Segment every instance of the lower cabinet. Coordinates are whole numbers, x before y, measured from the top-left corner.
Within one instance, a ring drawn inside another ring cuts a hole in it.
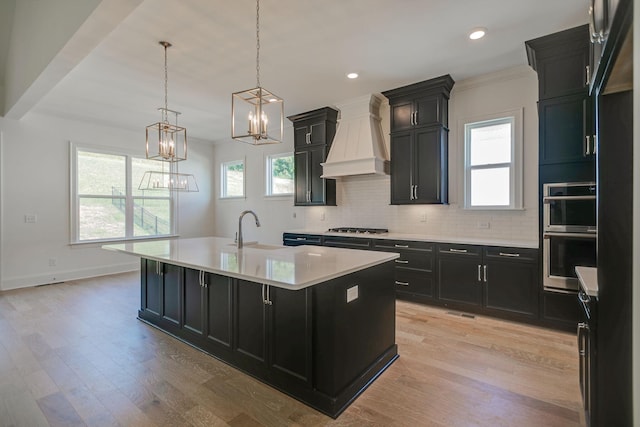
[[[310,382],[311,354],[311,293],[309,289],[293,291],[247,281],[239,280],[234,304],[236,323],[235,333],[236,351],[243,364],[250,369],[272,368],[271,375],[284,377],[291,381],[306,383]]]
[[[428,242],[406,241],[399,241],[381,239],[377,240],[373,240],[373,248],[377,250],[399,253],[400,258],[394,260],[395,266],[395,278],[396,292],[398,297],[403,298],[432,299],[436,297],[434,271],[435,263],[434,244]]]
[[[483,287],[482,274],[482,247],[466,245],[438,245],[438,283],[439,297],[441,301],[459,303],[472,306],[482,306]]]
[[[440,244],[438,248],[439,298],[443,301],[457,304],[459,308],[470,307],[480,307],[488,314],[494,314],[499,316],[537,318],[538,312],[539,278],[537,250],[529,249],[498,247],[486,247],[470,245],[458,245]]]
[[[395,290],[392,284],[394,264],[390,262],[371,267],[300,290],[291,290],[143,259],[141,275],[141,306],[137,317],[153,325],[333,417],[342,412],[397,356],[395,341]]]
[[[180,302],[180,295],[182,283],[182,268],[174,265],[143,259],[141,262],[141,273],[144,279],[145,285],[142,289],[141,302],[141,310],[160,317],[176,325],[180,325],[181,321],[180,316],[181,311]]]
[[[183,329],[198,335],[213,345],[231,349],[232,307],[232,280],[228,277],[192,269],[184,268],[184,288],[182,301]]]

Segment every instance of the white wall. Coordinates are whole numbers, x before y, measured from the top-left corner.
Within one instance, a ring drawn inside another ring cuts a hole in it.
[[[490,238],[536,242],[538,238],[538,197],[537,190],[538,168],[537,75],[529,66],[522,66],[459,82],[454,85],[449,106],[450,117],[449,150],[449,205],[391,206],[389,177],[367,176],[345,178],[337,182],[338,206],[306,208],[305,230],[324,230],[330,227],[345,226],[385,227],[393,232],[423,234],[436,237],[455,237]],[[524,108],[524,211],[470,211],[462,209],[463,199],[462,185],[463,169],[463,135],[461,128],[464,119]],[[389,120],[388,106],[381,108],[382,126],[388,142]],[[489,222],[490,229],[478,229],[478,222]],[[426,214],[426,222],[421,220]]]
[[[0,275],[0,289],[4,290],[136,269],[139,261],[132,257],[103,250],[96,244],[70,246],[69,219],[70,204],[69,199],[69,141],[89,145],[120,147],[130,150],[138,147],[144,154],[144,125],[138,132],[78,122],[30,113],[19,121],[0,117],[0,131],[3,135],[1,156],[2,188],[0,192],[2,210]],[[214,228],[211,192],[211,177],[213,150],[211,143],[190,140],[188,160],[180,164],[180,171],[195,174],[200,189],[199,193],[184,193],[179,196],[179,215],[178,232],[184,237],[212,235]],[[24,214],[37,214],[37,223],[24,223]],[[56,258],[56,267],[49,267],[49,258]]]
[[[224,237],[234,237],[238,227],[238,219],[241,212],[248,209],[252,210],[259,216],[261,227],[257,228],[251,217],[245,217],[243,224],[243,237],[245,241],[257,240],[264,243],[282,244],[282,233],[287,229],[304,227],[304,220],[305,208],[294,207],[293,196],[266,197],[266,159],[268,155],[293,152],[293,132],[290,122],[285,128],[285,135],[283,144],[273,144],[261,146],[255,146],[239,142],[229,141],[215,145],[214,154],[214,168],[212,172],[214,184],[213,193],[215,197],[215,234]],[[224,162],[245,159],[245,198],[239,199],[220,199],[220,164]]]

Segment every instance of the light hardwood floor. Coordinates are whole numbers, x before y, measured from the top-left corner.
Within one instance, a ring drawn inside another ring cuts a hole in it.
[[[136,314],[139,303],[139,274],[131,273],[0,293],[0,426],[44,426],[324,426],[579,426],[584,424],[579,393],[576,339],[573,335],[483,317],[469,318],[449,314],[446,310],[398,301],[397,306],[397,336],[400,358],[367,389],[338,419],[334,420],[137,320]]]

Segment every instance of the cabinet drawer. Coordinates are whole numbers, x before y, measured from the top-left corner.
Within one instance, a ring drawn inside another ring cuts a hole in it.
[[[320,246],[322,243],[320,235],[311,235],[299,234],[283,233],[283,245],[288,246],[311,245],[316,245]]]
[[[430,272],[433,270],[433,256],[429,253],[410,252],[406,251],[400,251],[400,258],[394,260],[396,267],[401,268],[407,268],[424,270]]]
[[[370,249],[371,245],[371,239],[365,238],[349,237],[345,237],[325,236],[323,245],[326,246],[347,248],[356,249]]]
[[[510,260],[524,262],[537,262],[538,258],[538,250],[536,249],[515,248],[509,247],[486,247],[485,252],[487,258],[505,260]]]
[[[467,245],[461,244],[438,244],[438,253],[442,255],[443,254],[447,254],[463,256],[474,257],[480,257],[482,253],[482,246]]]
[[[433,276],[429,273],[412,270],[396,269],[395,280],[396,290],[402,292],[406,292],[418,294],[426,296],[433,296],[434,289]]]
[[[410,251],[414,250],[417,251],[423,251],[432,252],[434,248],[434,244],[430,242],[411,241],[399,240],[393,240],[377,239],[373,241],[374,248],[381,250],[386,250],[395,252]]]

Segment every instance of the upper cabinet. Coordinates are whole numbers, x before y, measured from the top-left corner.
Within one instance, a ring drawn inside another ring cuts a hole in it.
[[[295,183],[295,195],[294,202],[296,206],[336,205],[336,180],[321,178],[322,172],[321,164],[325,161],[335,135],[338,112],[332,108],[326,107],[319,109],[287,117],[293,124],[294,131]]]
[[[594,123],[594,103],[589,94],[590,70],[589,62],[591,49],[588,25],[577,27],[525,42],[529,63],[538,74],[539,94],[538,112],[539,116],[539,161],[540,169],[539,178],[541,183],[554,181],[567,182],[595,179],[595,156],[597,149],[597,138]],[[583,175],[588,170],[588,177]],[[548,164],[551,168],[545,168]]]
[[[450,75],[444,76],[383,92],[390,102],[391,146],[391,204],[447,204],[448,197],[448,101],[454,82]]]
[[[570,95],[579,94],[587,95],[590,79],[590,50],[588,24],[525,42],[529,63],[538,74],[539,86],[539,99],[541,100]]]

